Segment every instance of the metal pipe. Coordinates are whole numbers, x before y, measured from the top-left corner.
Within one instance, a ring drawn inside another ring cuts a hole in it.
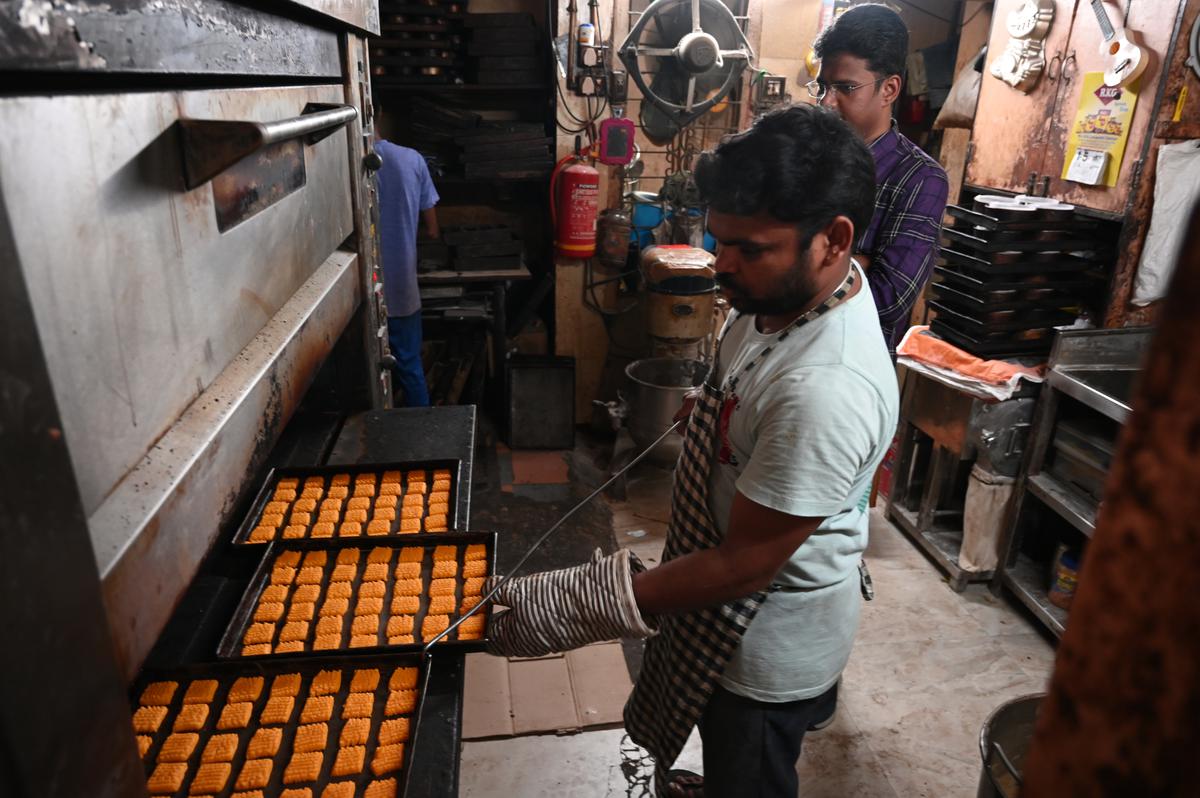
[[[566,80],[568,90],[573,91],[575,87],[576,53],[576,36],[577,14],[578,9],[576,0],[569,0],[567,7],[568,18],[567,76]]]

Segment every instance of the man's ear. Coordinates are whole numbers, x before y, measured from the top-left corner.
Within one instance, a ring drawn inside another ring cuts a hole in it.
[[[825,245],[822,259],[824,264],[840,263],[845,256],[852,253],[855,237],[854,224],[847,216],[839,215],[834,218],[822,232],[825,240]]]
[[[882,103],[890,106],[899,97],[902,86],[902,78],[898,75],[891,75],[882,81],[880,85],[880,98]]]

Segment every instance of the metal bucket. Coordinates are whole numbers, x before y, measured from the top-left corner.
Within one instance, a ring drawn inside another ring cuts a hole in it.
[[[1017,798],[1021,789],[1023,767],[1033,733],[1037,712],[1046,693],[1039,693],[1014,699],[1000,706],[987,718],[980,732],[980,748],[983,765],[976,798]]]
[[[702,361],[671,358],[650,358],[636,361],[625,368],[628,381],[627,404],[627,423],[631,436],[639,448],[647,447],[671,425],[689,390],[702,384],[709,369]],[[662,465],[674,465],[682,449],[682,437],[673,435],[655,447],[648,459]]]

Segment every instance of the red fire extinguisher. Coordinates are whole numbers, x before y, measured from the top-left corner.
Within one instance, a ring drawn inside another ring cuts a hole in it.
[[[555,231],[555,245],[557,253],[563,257],[582,259],[591,258],[596,252],[596,230],[599,200],[599,171],[583,162],[574,154],[559,161],[551,178],[551,210]]]

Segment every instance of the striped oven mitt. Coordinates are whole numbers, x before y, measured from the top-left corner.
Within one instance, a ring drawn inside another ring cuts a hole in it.
[[[643,618],[635,602],[632,587],[632,574],[646,570],[639,559],[629,550],[622,549],[606,557],[597,548],[590,562],[574,567],[513,578],[501,587],[492,601],[509,609],[493,616],[489,622],[489,652],[496,655],[530,657],[571,650],[591,643],[621,638],[646,638],[656,631]]]

